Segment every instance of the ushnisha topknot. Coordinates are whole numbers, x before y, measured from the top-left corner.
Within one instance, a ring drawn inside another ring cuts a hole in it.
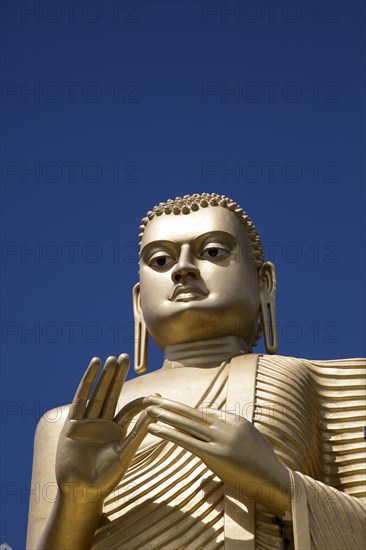
[[[252,247],[253,257],[256,266],[259,270],[264,262],[264,255],[261,241],[254,224],[244,210],[233,200],[223,195],[219,195],[215,193],[202,193],[198,194],[187,195],[173,199],[169,199],[165,202],[160,203],[147,213],[146,217],[141,220],[141,224],[139,228],[141,231],[139,235],[140,241],[139,246],[141,249],[141,242],[145,228],[148,222],[156,216],[167,215],[188,215],[190,212],[211,206],[215,207],[220,206],[232,211],[244,226]]]

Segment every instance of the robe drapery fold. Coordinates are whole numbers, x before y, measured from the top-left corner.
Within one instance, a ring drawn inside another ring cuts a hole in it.
[[[240,406],[242,416],[247,416],[251,406],[254,425],[271,441],[277,455],[293,472],[292,501],[292,530],[262,506],[251,507],[251,519],[255,532],[252,547],[259,550],[273,548],[303,550],[308,549],[363,549],[365,537],[364,523],[365,509],[361,499],[365,497],[365,463],[363,429],[365,423],[365,362],[361,359],[346,359],[330,361],[316,361],[278,356],[258,356],[251,399],[248,393],[248,373],[243,372],[242,383],[243,391]],[[219,478],[191,453],[170,442],[162,441],[138,451],[125,476],[113,494],[106,500],[104,508],[105,520],[95,534],[92,550],[190,550],[247,549],[248,540],[244,537],[233,541],[230,537],[225,499],[228,492]],[[206,389],[196,407],[225,408],[228,395],[230,365],[223,364]],[[244,370],[248,355],[232,359],[236,366],[242,361]],[[243,495],[234,496],[231,489],[230,498],[240,504]],[[236,393],[241,380],[240,372],[236,382]],[[240,521],[240,513],[229,521]]]

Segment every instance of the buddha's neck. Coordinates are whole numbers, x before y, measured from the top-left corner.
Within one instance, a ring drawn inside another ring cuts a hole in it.
[[[224,361],[228,361],[233,357],[247,352],[246,345],[243,341],[234,336],[227,336],[220,338],[195,341],[167,346],[164,350],[164,359],[163,368],[195,367],[208,368],[216,366],[220,364]]]

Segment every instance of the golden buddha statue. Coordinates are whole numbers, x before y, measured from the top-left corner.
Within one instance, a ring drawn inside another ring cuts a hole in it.
[[[364,548],[364,453],[362,416],[364,412],[364,360],[358,359],[315,361],[278,356],[275,311],[276,278],[274,265],[264,260],[261,242],[252,221],[235,202],[221,195],[204,193],[186,196],[160,204],[143,219],[141,229],[140,282],[133,289],[135,328],[135,370],[142,374],[147,368],[149,335],[164,352],[163,368],[125,382],[129,361],[128,356],[109,357],[99,375],[100,359],[93,358],[78,388],[72,405],[63,408],[63,416],[57,424],[41,420],[36,431],[32,484],[58,484],[57,501],[31,502],[27,549],[164,550],[344,549]],[[263,331],[268,356],[252,354],[252,349]]]

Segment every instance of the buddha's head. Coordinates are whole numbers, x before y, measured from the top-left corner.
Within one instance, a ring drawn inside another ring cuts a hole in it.
[[[145,324],[148,332],[159,347],[163,349],[170,345],[206,339],[234,336],[240,339],[245,350],[250,352],[257,341],[267,314],[267,308],[274,304],[275,286],[275,273],[273,264],[264,261],[262,245],[253,223],[239,205],[225,196],[205,193],[179,197],[156,206],[142,221],[140,237],[140,283],[134,287],[134,312],[136,321]],[[276,345],[274,337],[267,347],[269,352],[274,352]]]

